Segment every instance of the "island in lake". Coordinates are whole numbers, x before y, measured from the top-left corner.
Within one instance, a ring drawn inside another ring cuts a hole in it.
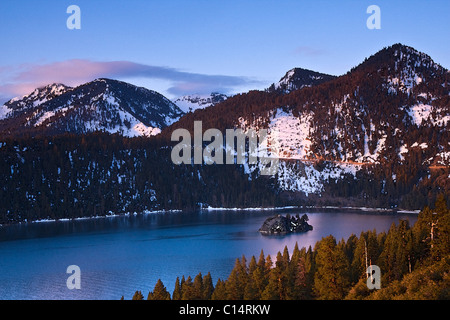
[[[298,213],[296,216],[290,216],[288,213],[286,216],[278,215],[271,217],[267,218],[259,230],[262,234],[266,235],[275,234],[280,234],[282,235],[292,233],[306,232],[312,230],[313,228],[307,221],[309,220],[308,216],[304,213],[300,218]]]

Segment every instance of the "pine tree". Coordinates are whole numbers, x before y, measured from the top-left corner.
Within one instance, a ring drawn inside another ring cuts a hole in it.
[[[405,220],[400,220],[399,226],[397,230],[398,234],[396,240],[397,238],[397,243],[395,264],[395,268],[394,275],[395,279],[400,280],[407,272],[411,273],[413,261],[411,260],[413,251],[412,250],[413,243],[412,236],[412,231],[410,230],[409,221]]]
[[[310,288],[308,288],[308,281],[305,263],[305,259],[303,257],[299,257],[293,265],[294,269],[294,289],[293,287],[291,298],[295,300],[302,300],[310,298]]]
[[[244,291],[243,299],[246,300],[258,300],[260,297],[259,289],[258,288],[254,278],[254,272],[250,274],[246,285]]]
[[[214,291],[214,288],[211,275],[209,271],[208,274],[204,277],[203,278],[203,292],[202,299],[205,300],[210,300],[212,295]]]
[[[281,275],[278,270],[280,269],[274,268],[270,271],[269,276],[268,283],[261,295],[261,299],[264,300],[280,300],[280,292],[279,283]]]
[[[262,271],[265,267],[265,258],[263,250],[261,250],[257,265],[259,269],[260,268]]]
[[[167,290],[163,283],[159,278],[158,280],[151,295],[149,294],[148,300],[170,300],[170,294]]]
[[[231,272],[229,277],[226,282],[226,287],[227,291],[228,299],[233,300],[242,300],[243,298],[244,291],[247,281],[247,276],[246,269],[240,261],[239,259],[236,259],[235,265]]]
[[[433,213],[431,209],[427,206],[419,212],[418,218],[414,225],[412,229],[413,231],[415,257],[417,261],[422,261],[430,256],[431,249],[432,245],[430,232],[433,225]]]
[[[182,295],[181,291],[181,287],[179,277],[177,277],[175,283],[174,292],[173,290],[172,296],[172,300],[181,300]]]
[[[439,261],[446,255],[450,252],[450,211],[447,206],[447,202],[443,194],[439,194],[436,199],[434,213],[430,233],[431,238],[432,236],[432,243],[431,254],[434,261]]]
[[[382,274],[382,283],[389,283],[395,279],[396,252],[397,242],[398,244],[397,237],[397,227],[395,223],[392,223],[387,234],[383,250],[380,256],[380,261],[379,266],[381,270]]]
[[[367,245],[366,234],[363,232],[361,232],[360,236],[356,242],[356,246],[355,247],[352,261],[350,271],[351,282],[354,283],[361,279],[366,279],[366,269],[368,265],[368,261],[366,253],[367,251]]]
[[[182,294],[181,299],[184,300],[191,300],[192,296],[192,293],[193,285],[191,276],[187,276],[189,277],[184,281],[184,275],[181,282],[181,290]]]
[[[250,275],[254,273],[254,272],[258,267],[255,256],[252,256],[252,257],[249,264],[248,269],[248,274]]]
[[[194,279],[193,283],[192,288],[191,294],[189,299],[192,300],[202,300],[203,298],[203,290],[204,292],[203,283],[203,278],[201,273],[199,273]]]
[[[226,286],[225,281],[224,281],[219,278],[215,286],[215,288],[211,297],[212,300],[225,300],[228,298]]]
[[[144,300],[144,296],[143,296],[141,291],[136,291],[132,298],[132,300]]]
[[[342,246],[337,246],[335,238],[330,235],[317,243],[316,247],[317,255],[316,259],[317,267],[317,271],[314,277],[314,289],[319,299],[331,300],[342,299],[345,295],[349,285],[349,281],[347,272],[349,264],[343,250]]]

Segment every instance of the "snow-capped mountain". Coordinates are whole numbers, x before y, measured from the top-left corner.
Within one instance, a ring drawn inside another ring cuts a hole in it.
[[[228,96],[224,94],[214,92],[209,95],[201,95],[195,94],[191,95],[187,95],[180,97],[173,101],[182,111],[186,113],[195,111],[197,109],[202,109],[214,105],[218,103],[227,100]]]
[[[278,91],[284,93],[289,93],[296,90],[317,85],[336,78],[336,76],[321,73],[306,69],[300,68],[293,68],[286,73],[280,80],[280,81],[271,85],[268,89],[268,91]]]
[[[185,117],[175,124],[176,127],[192,128],[193,120],[201,120],[204,128],[217,128],[268,129],[271,149],[281,159],[276,177],[278,186],[285,191],[322,194],[333,181],[357,180],[364,176],[373,183],[372,189],[367,181],[367,190],[375,190],[387,197],[388,190],[395,190],[395,195],[414,189],[427,190],[425,185],[437,183],[442,190],[450,189],[448,169],[450,165],[450,90],[448,70],[436,63],[427,55],[403,44],[396,44],[378,52],[344,75],[316,84],[304,85],[298,88],[283,80],[275,87],[284,89],[252,92],[232,97],[220,104]],[[290,80],[295,72],[291,70],[285,78]],[[352,192],[363,192],[361,186]],[[336,193],[346,189],[340,186]],[[254,172],[249,168],[246,173]]]
[[[22,97],[17,97],[10,100],[6,103],[0,107],[0,120],[7,118],[11,118],[19,114],[46,102],[72,89],[73,88],[58,83],[50,84],[36,89],[31,93]]]
[[[157,92],[116,80],[106,79],[98,79],[91,82],[72,88],[59,84],[55,84],[36,89],[32,93],[21,98],[16,98],[9,101],[0,108],[0,133],[4,135],[31,134],[41,133],[50,134],[57,134],[66,132],[75,133],[85,133],[97,131],[103,131],[111,133],[119,133],[127,137],[142,136],[149,136],[157,134],[164,128],[180,118],[184,114],[175,104]]]

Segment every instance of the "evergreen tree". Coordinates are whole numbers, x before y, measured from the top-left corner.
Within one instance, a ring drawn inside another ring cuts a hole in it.
[[[189,299],[192,300],[202,300],[203,298],[204,293],[203,282],[203,277],[201,273],[199,273],[194,279],[193,283],[192,288],[191,294]]]
[[[257,265],[259,269],[264,270],[265,266],[265,258],[263,250],[261,250],[260,255],[258,260]]]
[[[413,261],[412,261],[413,245],[412,232],[409,225],[409,221],[405,220],[400,220],[399,226],[397,230],[398,234],[396,239],[398,240],[397,247],[395,265],[394,278],[400,280],[407,272],[411,273],[412,269]]]
[[[392,223],[387,234],[383,250],[380,256],[380,262],[379,266],[381,270],[382,274],[382,282],[385,283],[393,281],[395,279],[396,253],[396,247],[398,242],[397,239],[397,227],[395,223]]]
[[[236,259],[235,265],[231,272],[229,277],[226,282],[226,287],[227,291],[228,299],[233,300],[243,300],[244,291],[247,281],[247,274],[246,269],[240,261],[239,259]]]
[[[181,300],[182,296],[181,287],[180,281],[178,276],[176,279],[175,286],[172,296],[172,299],[175,300]]]
[[[280,300],[280,292],[279,283],[281,276],[280,272],[279,274],[279,269],[275,268],[274,268],[270,271],[269,276],[268,283],[261,295],[261,299],[266,300]]]
[[[434,210],[435,214],[433,215],[432,224],[430,232],[430,236],[432,236],[432,242],[431,253],[433,260],[438,261],[440,260],[450,252],[450,211],[447,206],[447,202],[443,194],[439,194],[437,197]]]
[[[203,292],[202,299],[205,300],[210,300],[212,295],[214,291],[214,288],[211,275],[209,271],[208,274],[204,277],[203,278],[203,282],[202,286],[203,288]]]
[[[317,255],[316,259],[317,267],[317,271],[314,278],[314,289],[319,299],[331,300],[342,299],[345,295],[349,285],[349,281],[347,272],[349,264],[342,247],[338,247],[334,237],[330,235],[330,236],[323,238],[316,246]]]
[[[291,299],[296,300],[304,300],[310,298],[310,293],[311,289],[308,285],[308,279],[306,269],[305,260],[303,257],[299,257],[295,264],[293,264],[294,270],[294,287],[292,291]]]
[[[191,276],[187,276],[189,277],[184,281],[184,275],[181,282],[181,290],[182,294],[181,299],[184,300],[191,300],[192,297],[193,285]]]
[[[211,297],[212,300],[224,300],[228,299],[228,296],[225,281],[224,281],[219,278],[215,286],[215,288]]]
[[[154,288],[153,292],[149,293],[148,301],[149,300],[170,300],[170,294],[167,290],[163,283],[159,278]]]
[[[144,300],[144,296],[143,296],[141,291],[136,291],[132,298],[132,300]]]
[[[259,300],[260,298],[260,293],[254,278],[255,272],[253,272],[249,274],[248,280],[246,285],[244,291],[243,299],[248,300]]]

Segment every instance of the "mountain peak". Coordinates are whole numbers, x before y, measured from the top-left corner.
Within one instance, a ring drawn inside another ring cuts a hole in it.
[[[0,120],[4,118],[9,116],[13,116],[17,112],[22,112],[29,109],[37,107],[37,106],[55,98],[73,89],[73,88],[60,83],[53,83],[48,85],[40,86],[30,93],[21,97],[17,97],[12,99],[8,101],[1,107],[2,111],[0,111]]]
[[[309,87],[313,86],[332,80],[337,77],[327,74],[321,73],[314,71],[306,69],[300,68],[293,68],[286,73],[280,80],[279,82],[271,85],[268,89],[269,92],[276,91],[284,93],[288,93],[305,87]]]
[[[35,89],[32,93],[21,98],[11,101],[0,107],[1,133],[6,135],[28,133],[32,135],[38,132],[49,134],[58,134],[66,132],[77,133],[84,133],[96,131],[104,131],[112,133],[120,133],[128,137],[157,135],[162,129],[180,118],[184,113],[168,99],[159,93],[121,81],[104,78],[100,78],[73,88],[60,84],[52,84]]]
[[[445,68],[434,62],[430,56],[411,47],[400,43],[396,43],[379,51],[368,58],[367,59],[351,71],[367,68],[374,68],[381,69],[386,68],[390,71],[397,72],[405,71],[405,69],[413,69],[422,70],[428,69],[433,72],[441,74],[447,71]]]

